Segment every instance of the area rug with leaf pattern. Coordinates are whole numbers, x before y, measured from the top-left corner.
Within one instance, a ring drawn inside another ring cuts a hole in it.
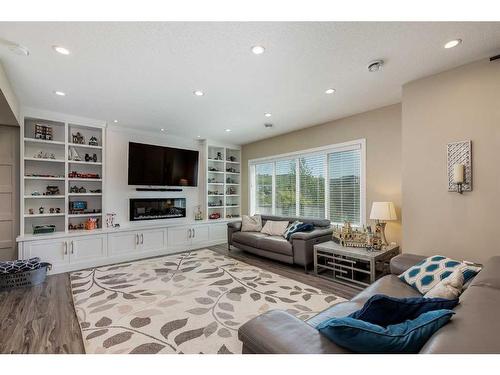
[[[334,295],[326,294],[312,287],[222,255],[207,249],[74,272],[70,275],[74,306],[80,325],[86,353],[241,353],[242,345],[237,336],[237,329],[248,320],[271,309],[285,310],[304,320],[309,318],[331,305],[345,300]]]

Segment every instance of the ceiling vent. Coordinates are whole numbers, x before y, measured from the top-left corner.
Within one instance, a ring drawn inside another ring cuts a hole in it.
[[[266,123],[264,124],[265,128],[272,128],[273,126],[274,125],[270,123]]]
[[[375,72],[380,71],[384,63],[384,61],[380,59],[381,60],[375,60],[369,63],[368,67],[367,68],[369,72]]]

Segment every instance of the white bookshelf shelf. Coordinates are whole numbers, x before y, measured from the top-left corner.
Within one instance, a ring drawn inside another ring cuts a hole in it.
[[[240,204],[240,177],[235,177],[240,175],[241,150],[222,146],[206,145],[206,173],[209,179],[213,179],[217,182],[207,182],[206,197],[206,204],[207,220],[212,213],[220,213],[220,219],[209,219],[212,221],[223,220],[229,216],[234,217],[239,217],[241,213]],[[209,171],[212,166],[223,171]],[[227,172],[231,167],[238,172]],[[210,194],[209,190],[221,193],[219,194]],[[230,189],[233,194],[228,194]],[[209,204],[218,204],[213,206]],[[228,160],[233,158],[234,161]],[[222,175],[222,177],[215,177]]]
[[[96,146],[84,144],[82,144],[68,143],[68,146],[71,147],[89,148],[90,149],[102,149],[102,146]]]
[[[76,164],[93,165],[102,165],[102,162],[95,162],[79,161],[69,160],[67,161],[71,164]]]
[[[91,217],[98,217],[102,216],[102,213],[87,213],[83,214],[68,214],[68,218],[74,218]]]
[[[63,163],[65,162],[64,159],[57,159],[43,158],[25,157],[24,156],[24,160],[27,161],[45,162],[52,162],[59,163]]]
[[[24,179],[27,180],[49,180],[64,181],[65,179],[65,177],[48,177],[30,176],[24,176]]]
[[[61,217],[65,216],[65,215],[64,211],[63,213],[53,213],[35,214],[24,214],[24,217],[27,218],[35,218],[54,217]]]
[[[102,196],[102,193],[69,193],[68,196],[97,196],[95,197],[99,196]]]
[[[23,140],[27,143],[37,143],[51,145],[65,145],[65,142],[59,141],[48,140],[33,138],[29,138],[27,137]]]
[[[21,165],[21,210],[22,214],[21,227],[21,235],[31,234],[33,225],[40,224],[52,224],[56,226],[56,233],[69,233],[69,219],[77,217],[83,218],[103,216],[102,212],[77,215],[69,213],[70,199],[89,200],[89,208],[105,212],[103,205],[105,193],[103,183],[105,175],[105,138],[106,134],[105,123],[95,123],[87,124],[84,119],[81,124],[63,120],[63,114],[60,119],[39,118],[37,111],[35,116],[29,116],[30,111],[26,112],[22,124],[20,156],[24,161]],[[34,138],[37,125],[48,126],[54,140],[49,140]],[[80,155],[96,153],[99,161],[95,162],[82,160],[78,161],[70,160],[74,147]],[[89,187],[84,182],[92,183],[90,189],[100,189],[101,193],[69,193],[70,185],[83,185],[89,192]],[[95,171],[90,166],[98,166],[99,178],[70,178],[69,173],[74,171],[83,174]],[[78,131],[86,141],[94,137],[100,142],[98,146],[73,143],[73,137]],[[57,185],[61,192],[57,195],[31,195],[32,192],[44,192],[47,185]],[[39,151],[46,155],[55,154],[57,159],[29,157],[29,155],[38,155]],[[61,209],[60,213],[48,213],[50,206]],[[45,214],[38,213],[39,206],[45,207]],[[35,214],[28,214],[32,208]]]
[[[66,197],[63,195],[25,195],[24,198],[27,199],[63,199]]]

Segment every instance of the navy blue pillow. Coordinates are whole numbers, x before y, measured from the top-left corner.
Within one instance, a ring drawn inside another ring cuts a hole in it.
[[[321,323],[316,327],[320,332],[338,345],[357,353],[418,353],[422,347],[434,333],[449,321],[454,312],[450,310],[436,310],[423,313],[418,318],[401,323],[384,327],[360,320],[349,317],[339,318],[331,318]]]
[[[286,239],[289,240],[290,240],[291,236],[293,233],[302,232],[306,232],[314,229],[314,225],[310,223],[301,223],[295,225],[295,228],[291,229],[286,235]]]
[[[365,304],[363,308],[349,315],[352,319],[357,319],[384,327],[393,324],[397,324],[409,320],[415,319],[424,313],[431,311],[444,309],[451,310],[458,305],[460,299],[428,298],[419,297],[403,298],[397,298],[378,294],[371,297]]]

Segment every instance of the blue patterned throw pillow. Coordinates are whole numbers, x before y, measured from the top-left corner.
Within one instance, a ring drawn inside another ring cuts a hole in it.
[[[299,232],[303,232],[312,230],[314,228],[313,224],[309,223],[305,223],[298,221],[294,221],[286,230],[282,236],[288,240],[290,240],[292,234]]]
[[[454,270],[458,268],[461,269],[464,277],[464,282],[466,282],[476,275],[481,269],[480,267],[469,265],[440,255],[436,255],[423,260],[400,275],[399,278],[423,294],[425,294],[442,280],[451,275]]]

